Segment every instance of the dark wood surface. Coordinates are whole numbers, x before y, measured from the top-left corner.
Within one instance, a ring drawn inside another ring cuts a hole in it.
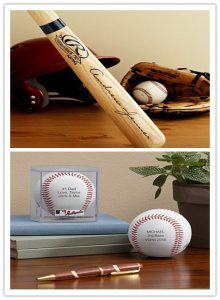
[[[35,113],[29,113],[21,112],[17,110],[13,110],[11,114],[11,147],[16,148],[134,148],[131,144],[107,115],[98,105],[91,105],[67,103],[59,103],[51,102],[48,106]],[[152,117],[155,124],[159,127],[166,137],[166,142],[163,147],[170,148],[209,148],[209,114],[205,113],[191,117],[173,118],[163,118],[156,116]]]
[[[132,253],[104,255],[81,256],[71,257],[45,258],[41,259],[11,260],[11,289],[209,289],[209,250],[193,248],[188,247],[185,251],[173,258],[148,258],[136,253]],[[139,274],[115,276],[96,277],[57,281],[45,282],[38,282],[35,278],[51,274],[73,270],[75,268],[99,266],[118,263],[137,262],[144,264]]]

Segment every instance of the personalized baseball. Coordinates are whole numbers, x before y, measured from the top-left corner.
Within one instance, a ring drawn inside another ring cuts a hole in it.
[[[36,189],[41,191],[36,194],[36,203],[40,200],[40,204],[45,211],[54,216],[67,216],[79,214],[83,215],[84,213],[91,205],[95,201],[96,195],[95,187],[92,182],[84,175],[80,173],[76,172],[59,172],[55,172],[47,174],[42,177],[41,184],[37,184]]]
[[[130,242],[135,249],[139,252],[147,256],[156,257],[171,257],[176,255],[183,251],[188,245],[191,239],[191,227],[189,223],[183,216],[176,212],[170,210],[164,209],[153,209],[142,213],[135,218],[130,224],[128,233]]]
[[[168,93],[166,87],[162,84],[156,81],[144,81],[135,86],[135,88],[133,90],[133,95],[136,101],[141,104],[158,104],[162,102],[166,99]]]

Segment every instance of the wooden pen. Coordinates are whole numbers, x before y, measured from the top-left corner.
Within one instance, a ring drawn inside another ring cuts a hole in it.
[[[53,274],[41,277],[38,277],[37,280],[42,281],[57,280],[76,279],[86,277],[98,276],[115,275],[121,275],[138,273],[140,270],[142,266],[142,264],[138,263],[127,263],[123,264],[120,264],[108,265],[100,267],[100,266],[95,267],[83,268],[61,273]]]

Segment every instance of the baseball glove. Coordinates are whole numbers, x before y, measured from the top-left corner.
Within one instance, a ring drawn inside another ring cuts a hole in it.
[[[139,104],[144,111],[152,113],[172,114],[177,115],[193,114],[203,112],[208,112],[210,109],[210,78],[209,73],[205,73],[196,71],[189,70],[184,68],[174,69],[161,66],[154,63],[141,62],[133,66],[130,70],[124,77],[121,82],[122,85],[132,97],[132,92],[135,86],[141,82],[151,80],[159,82],[165,86],[168,92],[168,95],[162,104]]]

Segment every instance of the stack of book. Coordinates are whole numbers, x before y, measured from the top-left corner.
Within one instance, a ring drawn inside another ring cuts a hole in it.
[[[65,256],[86,255],[98,254],[115,253],[132,252],[133,250],[128,238],[128,230],[129,224],[123,220],[107,214],[100,214],[96,222],[80,223],[43,223],[32,221],[28,215],[15,215],[11,217],[11,238],[10,242],[11,250],[11,257],[18,259],[36,258]]]

